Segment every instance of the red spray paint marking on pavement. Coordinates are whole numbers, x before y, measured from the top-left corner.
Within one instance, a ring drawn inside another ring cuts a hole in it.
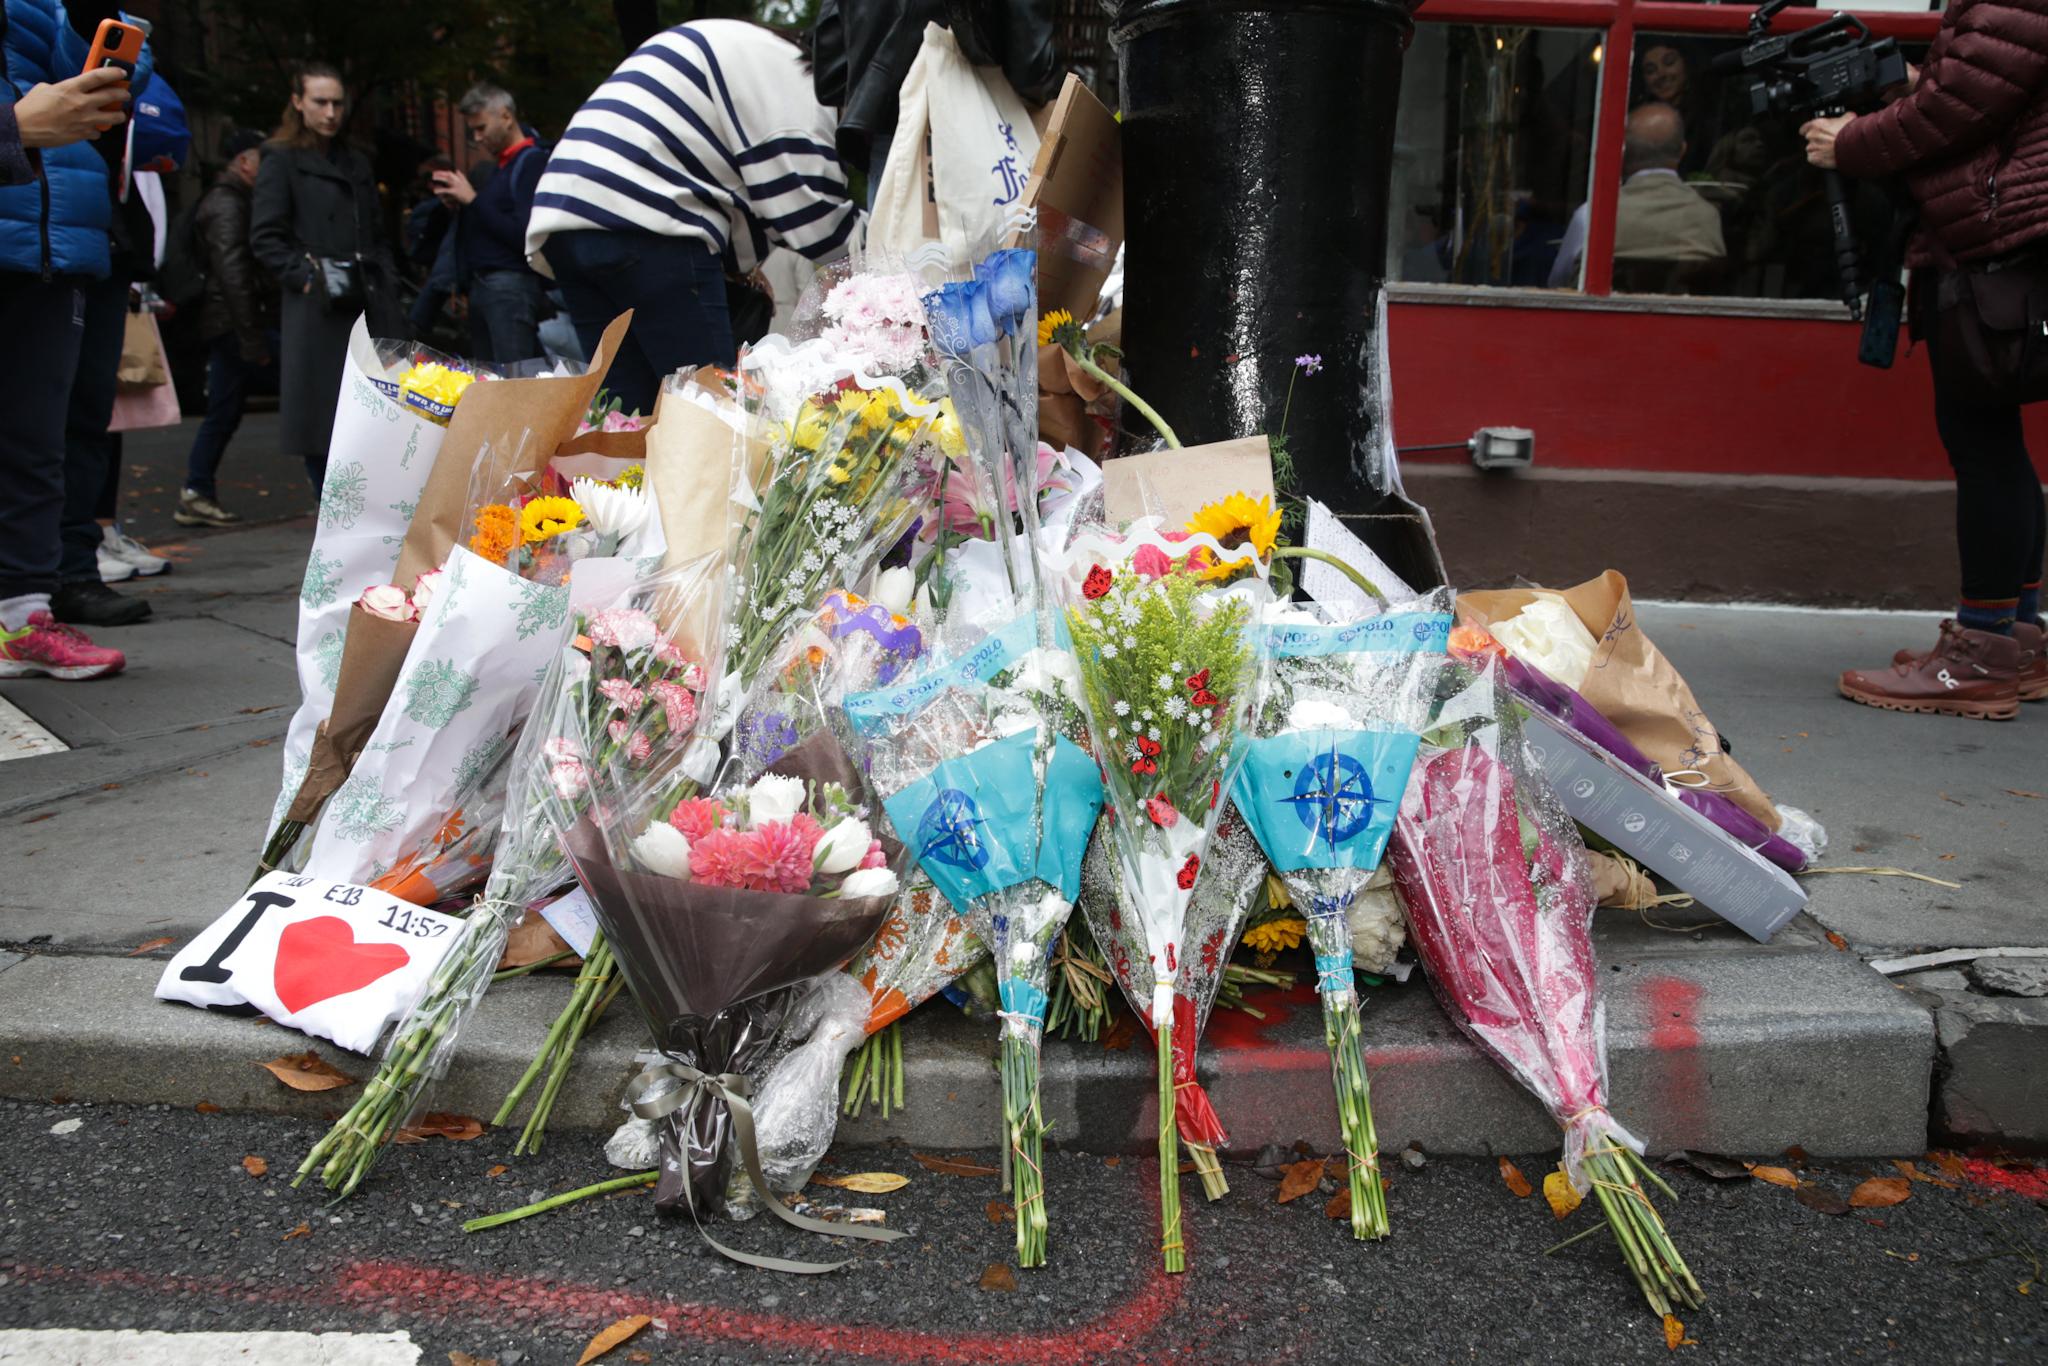
[[[1705,990],[1696,983],[1671,976],[1652,975],[1643,984],[1651,1017],[1649,1045],[1661,1055],[1659,1093],[1665,1113],[1658,1117],[1660,1131],[1693,1134],[1701,1132],[1706,1111],[1706,1077],[1699,1049],[1698,1007]]]
[[[2037,1201],[2048,1202],[2048,1167],[2038,1164],[2019,1166],[2002,1166],[1977,1158],[1964,1159],[1964,1169],[1969,1178],[1977,1184],[2007,1191]]]
[[[1271,1033],[1291,1017],[1295,1009],[1316,1008],[1316,993],[1313,986],[1299,984],[1290,988],[1269,988],[1245,993],[1244,1002],[1266,1016],[1260,1020],[1240,1010],[1216,1010],[1210,1015],[1204,1035],[1204,1043],[1219,1049],[1273,1047]],[[1327,1061],[1326,1055],[1318,1050],[1317,1055]]]
[[[828,1323],[525,1276],[483,1274],[419,1263],[390,1260],[357,1262],[344,1268],[332,1283],[257,1289],[236,1280],[120,1270],[91,1271],[0,1262],[10,1278],[23,1281],[79,1283],[158,1296],[197,1295],[256,1304],[292,1303],[447,1319],[528,1323],[573,1332],[639,1313],[659,1319],[678,1338],[750,1343],[793,1351],[829,1352],[868,1360],[953,1366],[1084,1363],[1123,1356],[1162,1325],[1180,1304],[1182,1280],[1154,1269],[1134,1297],[1078,1329],[1047,1335],[923,1331],[852,1323]]]

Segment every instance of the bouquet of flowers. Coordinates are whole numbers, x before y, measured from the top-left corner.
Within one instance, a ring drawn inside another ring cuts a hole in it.
[[[294,1185],[319,1168],[324,1185],[345,1196],[359,1186],[393,1132],[421,1105],[427,1085],[445,1070],[465,1020],[491,981],[512,927],[528,905],[569,880],[569,871],[557,844],[557,829],[577,821],[592,802],[592,769],[645,768],[680,753],[696,721],[706,670],[661,624],[687,617],[712,584],[713,565],[708,558],[635,584],[620,600],[602,609],[578,611],[570,641],[558,648],[539,690],[544,702],[525,726],[508,769],[509,783],[491,875],[460,936],[397,1029],[375,1076],[355,1105],[314,1148],[299,1168]]]
[[[698,1224],[721,1194],[735,1156],[765,1209],[793,1227],[836,1236],[895,1238],[900,1233],[827,1224],[795,1214],[772,1195],[761,1163],[750,1100],[757,1070],[819,975],[839,969],[874,933],[896,902],[900,849],[872,833],[860,778],[831,734],[820,731],[783,756],[747,788],[712,797],[687,796],[692,784],[677,762],[640,774],[614,761],[591,775],[600,797],[596,810],[564,828],[562,840],[663,1059],[641,1074],[628,1097],[637,1117],[661,1122],[661,1166],[655,1201],[662,1210],[687,1211]],[[710,1245],[737,1262],[786,1270],[829,1269],[732,1251],[705,1234]]]
[[[1254,735],[1234,790],[1238,805],[1305,920],[1317,971],[1342,1135],[1348,1151],[1352,1231],[1360,1239],[1383,1237],[1388,1230],[1363,1050],[1348,912],[1379,864],[1430,713],[1451,623],[1449,590],[1439,590],[1419,602],[1365,616],[1277,607],[1267,614],[1267,648],[1273,659],[1274,684],[1252,727]]]
[[[1168,1272],[1185,1269],[1178,1186],[1174,1093],[1174,990],[1185,957],[1187,910],[1242,752],[1241,735],[1258,706],[1267,670],[1258,618],[1269,595],[1259,576],[1231,584],[1211,577],[1257,559],[1250,545],[1227,548],[1209,535],[1163,534],[1153,519],[1139,519],[1123,537],[1086,530],[1071,543],[1055,583],[1080,669],[1080,694],[1114,814],[1112,832],[1124,889],[1123,901],[1142,926],[1152,983],[1149,1014],[1157,1041],[1163,1252]]]
[[[844,1113],[856,1117],[865,1103],[878,1104],[883,1119],[903,1105],[904,1069],[900,1031],[895,1026],[903,1017],[988,957],[988,950],[966,920],[939,891],[928,874],[914,866],[892,912],[846,970],[865,992],[864,1041],[855,1055],[845,1089]]]
[[[1562,1170],[1545,1184],[1572,1205],[1589,1190],[1596,1196],[1626,1262],[1652,1308],[1666,1315],[1674,1305],[1698,1306],[1703,1296],[1644,1188],[1645,1181],[1671,1193],[1639,1157],[1643,1147],[1608,1111],[1604,1016],[1590,934],[1594,897],[1581,839],[1523,744],[1517,708],[1501,682],[1500,647],[1478,628],[1458,627],[1449,640],[1455,663],[1446,672],[1442,700],[1400,807],[1390,859],[1416,948],[1447,1011],[1469,1036],[1545,1103],[1565,1130]]]

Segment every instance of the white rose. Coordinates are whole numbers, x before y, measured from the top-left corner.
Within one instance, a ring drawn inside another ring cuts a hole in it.
[[[1323,731],[1328,730],[1347,731],[1360,729],[1359,723],[1343,707],[1323,699],[1308,698],[1295,701],[1289,712],[1287,725],[1289,730]]]
[[[807,793],[803,780],[772,774],[763,774],[749,789],[749,809],[752,825],[757,826],[769,822],[787,821],[807,805]]]
[[[652,824],[631,843],[632,854],[642,865],[655,874],[686,880],[691,872],[690,845],[685,836],[664,820]]]
[[[858,869],[848,874],[840,886],[841,897],[852,899],[861,899],[896,895],[898,891],[898,881],[894,872],[887,868]]]
[[[865,856],[873,837],[867,823],[850,816],[839,821],[821,838],[817,851],[817,872],[827,875],[837,875],[855,870]]]
[[[380,584],[365,590],[358,603],[369,614],[379,618],[396,622],[402,622],[415,619],[415,614],[405,592],[394,585]]]
[[[423,619],[444,584],[444,570],[431,570],[418,576],[412,594],[413,607],[419,618]]]
[[[876,578],[871,596],[873,601],[894,615],[908,614],[916,586],[915,575],[910,569],[898,567],[882,571]]]

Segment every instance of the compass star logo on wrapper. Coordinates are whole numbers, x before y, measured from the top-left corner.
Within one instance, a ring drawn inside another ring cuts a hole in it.
[[[1318,755],[1303,767],[1295,782],[1294,795],[1280,800],[1294,807],[1295,814],[1313,838],[1335,846],[1357,836],[1368,824],[1378,800],[1363,765],[1350,756],[1334,752]]]
[[[920,820],[917,834],[920,860],[934,860],[967,871],[978,871],[988,864],[990,852],[981,842],[978,829],[985,823],[976,804],[968,794],[957,789],[946,789],[941,791]]]

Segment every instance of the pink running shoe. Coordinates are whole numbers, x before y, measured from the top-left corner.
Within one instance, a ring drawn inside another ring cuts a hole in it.
[[[78,629],[55,621],[47,610],[33,613],[27,626],[17,631],[0,630],[0,678],[24,677],[41,674],[62,680],[77,681],[112,675],[125,668],[125,656],[118,650],[96,646]]]

